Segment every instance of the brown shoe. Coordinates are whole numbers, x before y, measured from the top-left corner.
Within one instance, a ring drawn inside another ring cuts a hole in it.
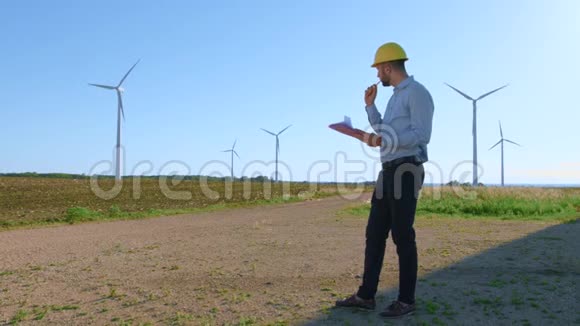
[[[345,299],[336,301],[336,306],[339,307],[352,307],[370,310],[374,310],[376,305],[376,303],[374,299],[365,300],[365,299],[360,298],[354,294],[353,295]]]
[[[407,304],[400,301],[393,301],[392,304],[387,307],[384,311],[380,313],[380,316],[388,318],[397,318],[408,315],[412,314],[415,310],[415,304]]]

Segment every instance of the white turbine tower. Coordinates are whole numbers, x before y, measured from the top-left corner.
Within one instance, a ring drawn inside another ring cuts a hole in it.
[[[488,150],[490,150],[497,146],[499,144],[501,144],[501,185],[503,188],[504,184],[504,142],[508,142],[514,144],[518,146],[522,146],[510,140],[506,139],[503,138],[503,134],[501,124],[501,122],[499,122],[500,134],[500,140],[494,145]]]
[[[231,149],[222,151],[223,152],[231,152],[231,174],[232,182],[234,179],[234,174],[233,170],[234,170],[233,164],[234,160],[234,154],[239,158],[240,158],[238,154],[234,149],[237,141],[236,139]]]
[[[116,91],[117,95],[118,102],[117,123],[117,133],[116,156],[116,171],[115,178],[120,181],[121,177],[121,165],[120,160],[121,152],[121,117],[125,120],[122,98],[122,94],[125,90],[121,86],[124,81],[140,60],[138,60],[128,71],[120,81],[117,86],[112,86],[96,84],[89,84],[89,85]]]
[[[279,140],[279,135],[281,134],[291,126],[290,124],[289,126],[288,126],[276,134],[275,134],[272,132],[262,128],[261,129],[266,132],[276,137],[276,153],[275,158],[276,156],[275,163],[276,167],[275,176],[275,180],[277,183],[278,179],[278,158],[280,149]]]
[[[508,86],[507,84],[501,87],[484,94],[475,99],[467,95],[456,88],[446,83],[445,84],[460,94],[473,103],[473,124],[472,128],[473,142],[473,183],[472,181],[473,186],[478,186],[477,165],[477,101]]]

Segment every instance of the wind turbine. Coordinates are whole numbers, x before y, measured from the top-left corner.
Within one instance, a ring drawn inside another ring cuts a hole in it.
[[[497,146],[499,144],[501,144],[501,185],[503,188],[504,184],[504,142],[508,142],[514,144],[518,146],[522,146],[510,140],[506,139],[503,138],[503,134],[501,124],[501,122],[499,122],[500,134],[501,139],[494,145],[488,150],[490,150]]]
[[[276,163],[275,180],[277,183],[278,179],[278,157],[280,149],[279,142],[279,135],[281,134],[291,126],[292,125],[288,125],[288,126],[276,134],[275,134],[272,132],[262,128],[261,129],[266,132],[276,137]]]
[[[231,175],[232,181],[234,180],[233,163],[234,154],[239,158],[240,158],[236,151],[235,152],[235,148],[234,150],[237,140],[235,140],[231,149],[222,151],[223,152],[231,152]]]
[[[121,167],[120,160],[121,152],[120,154],[121,146],[121,115],[125,120],[124,114],[122,98],[122,94],[125,90],[121,86],[127,77],[137,64],[140,62],[140,58],[128,71],[120,81],[117,86],[112,86],[96,84],[89,84],[89,85],[111,90],[115,90],[117,94],[118,105],[117,119],[117,133],[116,156],[116,172],[115,176],[117,180],[121,180]]]
[[[472,128],[473,142],[473,180],[472,182],[473,186],[478,186],[477,165],[477,102],[487,96],[504,88],[508,86],[508,84],[486,93],[480,96],[476,100],[456,88],[446,83],[445,84],[463,96],[467,99],[472,101],[473,105],[473,124]]]

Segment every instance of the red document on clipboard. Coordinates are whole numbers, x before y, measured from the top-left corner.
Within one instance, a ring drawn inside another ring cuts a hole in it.
[[[336,123],[329,125],[329,129],[330,128],[339,132],[343,134],[347,135],[364,142],[371,146],[380,146],[382,141],[381,137],[380,137],[375,134],[369,134],[361,130],[352,127],[351,119],[346,115],[343,122]]]
[[[352,127],[351,119],[347,116],[345,116],[343,122],[336,123],[329,125],[329,129],[330,128],[339,132],[355,138],[359,137],[363,134],[362,130],[356,129]]]

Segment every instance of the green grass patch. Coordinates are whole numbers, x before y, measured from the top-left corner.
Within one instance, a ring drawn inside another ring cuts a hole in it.
[[[21,322],[24,321],[29,314],[26,310],[18,310],[16,314],[14,315],[10,321],[11,326],[12,325],[16,325]]]
[[[500,297],[488,298],[478,297],[480,298],[475,298],[473,301],[474,304],[486,306],[498,307],[501,306],[502,302],[502,300]]]
[[[495,279],[491,281],[487,284],[491,287],[499,288],[503,288],[507,283],[508,282],[499,279]]]
[[[462,192],[454,190],[450,187],[442,187],[438,188],[424,188],[419,199],[416,216],[421,217],[451,217],[468,219],[473,218],[482,218],[506,220],[540,220],[575,221],[580,215],[580,189],[576,188],[571,189],[529,188],[481,188],[466,190]],[[346,209],[347,214],[366,217],[370,211],[370,204],[365,204]]]
[[[46,315],[47,314],[47,310],[42,310],[44,311],[39,311],[39,312],[35,314],[34,320],[39,321],[43,319]]]
[[[169,319],[169,325],[185,325],[191,323],[191,321],[195,318],[190,314],[189,314],[178,311],[173,317]]]
[[[142,218],[190,214],[209,212],[235,208],[258,206],[264,206],[277,204],[298,202],[303,200],[297,197],[290,197],[285,199],[277,198],[270,200],[260,200],[243,203],[221,204],[212,205],[201,208],[167,209],[150,209],[143,211],[131,212],[122,210],[117,206],[113,205],[107,212],[94,211],[84,207],[74,207],[68,209],[63,219],[59,219],[48,221],[53,223],[64,222],[71,224],[82,222],[92,221],[141,219]]]
[[[432,314],[436,314],[439,309],[439,305],[435,302],[430,300],[428,300],[425,305],[425,307],[428,313],[434,315]]]
[[[76,222],[91,221],[99,218],[101,214],[97,212],[91,210],[84,207],[72,207],[67,210],[63,219],[66,222],[72,224]]]
[[[239,326],[244,326],[257,325],[257,319],[253,317],[240,317],[239,321],[234,325]]]
[[[60,311],[75,310],[79,309],[79,306],[73,305],[62,305],[64,306],[51,305],[50,308],[51,311]]]

